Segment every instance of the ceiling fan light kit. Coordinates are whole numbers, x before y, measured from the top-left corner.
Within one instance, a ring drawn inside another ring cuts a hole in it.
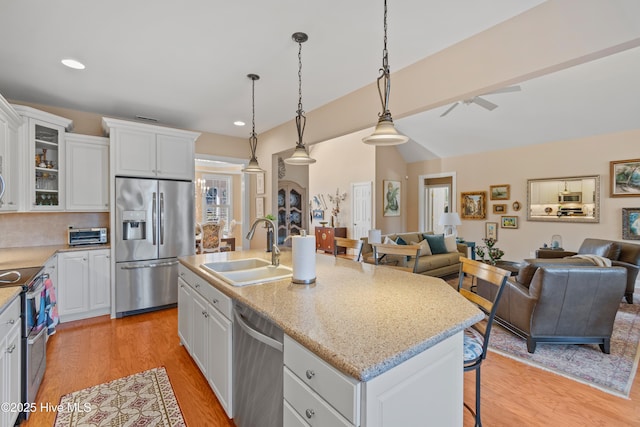
[[[382,113],[379,114],[379,119],[373,134],[362,139],[363,142],[370,145],[379,145],[386,146],[403,144],[410,139],[401,133],[395,128],[391,114],[388,107],[391,86],[390,79],[390,69],[388,61],[387,36],[387,1],[384,0],[384,36],[383,63],[377,82],[378,90],[382,107]]]

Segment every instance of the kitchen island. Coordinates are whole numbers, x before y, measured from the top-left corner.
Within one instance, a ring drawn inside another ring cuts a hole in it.
[[[180,258],[182,265],[230,298],[244,304],[278,325],[286,335],[336,370],[350,377],[358,390],[356,398],[362,405],[357,405],[355,420],[349,419],[353,425],[374,426],[390,425],[386,416],[394,410],[404,412],[403,425],[423,425],[428,417],[438,425],[462,425],[462,330],[483,318],[483,314],[441,279],[409,273],[386,267],[360,263],[321,254],[316,255],[317,282],[312,285],[293,285],[289,279],[242,287],[228,285],[200,267],[205,262],[254,257],[270,260],[270,254],[256,250],[191,256]],[[291,253],[283,249],[280,263],[291,266]],[[378,391],[383,391],[374,405],[371,400]],[[381,399],[388,399],[389,407]]]

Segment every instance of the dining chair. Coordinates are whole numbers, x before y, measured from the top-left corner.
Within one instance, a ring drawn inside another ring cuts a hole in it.
[[[374,259],[376,265],[383,265],[415,273],[417,270],[418,262],[420,254],[420,245],[414,245],[384,244],[382,243],[370,243],[373,248]],[[413,266],[409,265],[412,257],[413,259]],[[385,262],[381,264],[383,258]]]
[[[360,262],[361,251],[363,243],[362,240],[358,240],[345,238],[341,237],[334,237],[334,257],[341,257],[350,259],[354,259],[354,255],[348,253],[348,249],[353,249],[355,254],[355,260]],[[345,254],[339,254],[341,248],[345,248]]]
[[[222,232],[224,226],[224,222],[206,222],[201,225],[202,232],[201,233],[201,245],[200,249],[202,253],[219,252],[229,250],[227,243],[221,244]]]
[[[485,319],[464,330],[464,372],[475,370],[476,374],[475,393],[475,411],[466,402],[464,406],[475,416],[475,427],[481,427],[481,365],[487,354],[490,335],[497,306],[508,278],[510,277],[511,272],[485,263],[461,257],[458,286],[458,293],[482,310],[485,314]],[[492,301],[481,296],[463,286],[466,276],[474,280],[483,280],[495,288],[495,295]]]

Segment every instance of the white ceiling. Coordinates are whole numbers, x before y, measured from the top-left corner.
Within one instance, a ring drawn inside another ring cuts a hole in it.
[[[62,2],[24,0],[0,3],[0,93],[6,98],[132,119],[136,116],[156,118],[164,125],[248,138],[251,120],[251,82],[245,74],[256,73],[262,77],[256,84],[256,131],[260,133],[293,119],[298,104],[298,46],[290,37],[296,30],[308,33],[310,40],[303,45],[303,105],[307,112],[375,81],[381,64],[382,46],[382,1],[359,0],[339,1],[282,0],[225,2],[212,0],[116,0],[108,1],[66,0]],[[414,141],[400,149],[412,161],[534,143],[628,128],[631,121],[637,129],[638,84],[624,85],[633,76],[640,75],[638,52],[628,52],[521,84],[522,92],[487,96],[500,107],[491,112],[474,105],[461,105],[444,118],[439,117],[446,107],[395,121],[400,129]],[[389,0],[389,51],[392,71],[398,70],[540,4],[542,0]],[[85,71],[70,70],[59,63],[64,57],[72,57],[86,63]],[[249,124],[242,129],[231,125],[234,120],[243,120]]]

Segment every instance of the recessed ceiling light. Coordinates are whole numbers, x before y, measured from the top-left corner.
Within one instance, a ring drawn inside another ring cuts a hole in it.
[[[242,121],[238,120],[239,121],[234,121],[234,123],[233,124],[237,126],[245,126],[246,123]]]
[[[76,60],[72,59],[62,59],[61,61],[63,65],[67,66],[67,67],[75,69],[82,70],[86,68],[84,64]]]

